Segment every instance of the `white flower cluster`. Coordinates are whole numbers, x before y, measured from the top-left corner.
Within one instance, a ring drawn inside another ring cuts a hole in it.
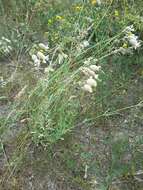
[[[126,34],[127,33],[132,32],[136,31],[135,30],[133,25],[129,25],[131,26],[127,26],[125,29]]]
[[[84,75],[88,77],[84,83],[84,85],[82,87],[83,90],[87,92],[91,93],[93,92],[93,88],[96,88],[97,86],[97,82],[99,79],[99,75],[97,73],[101,70],[101,66],[93,65],[89,65],[91,66],[83,67],[82,66],[81,70]]]
[[[64,61],[64,60],[68,58],[68,55],[62,52],[61,51],[58,55],[58,64],[61,65]]]
[[[123,44],[122,47],[117,48],[114,50],[113,50],[112,54],[119,54],[117,53],[121,54],[120,53],[124,55],[127,54],[133,54],[133,49],[136,49],[140,47],[141,45],[141,40],[138,39],[138,36],[133,33],[135,30],[133,25],[129,26],[127,26],[123,31],[123,32],[125,35],[122,39]],[[120,44],[121,40],[116,40],[116,44]]]
[[[97,0],[97,5],[101,6],[99,5],[101,5],[101,0]]]
[[[43,62],[44,64],[48,62],[49,60],[49,56],[47,52],[49,50],[49,46],[42,43],[40,43],[38,44],[38,48],[37,52],[36,52],[31,55],[32,61],[33,59],[34,65],[36,68],[39,68]]]
[[[90,44],[89,45],[89,41],[85,40],[83,40],[81,41],[81,39],[79,40],[82,42],[79,42],[77,45],[77,52],[81,53],[84,49],[88,48]],[[79,38],[83,36],[81,34],[81,36]],[[85,33],[84,35],[86,35]]]
[[[141,44],[140,43],[139,39],[138,41],[138,36],[137,36],[133,33],[135,30],[133,25],[126,27],[125,32],[126,34],[125,38],[134,49],[135,49],[139,48]]]
[[[83,49],[88,47],[89,46],[89,42],[86,40],[84,40],[84,41],[80,43],[80,48]]]
[[[0,41],[0,53],[6,55],[10,53],[12,51],[11,40],[10,40],[7,38],[6,38],[3,36]]]
[[[51,66],[47,66],[49,67],[46,67],[44,71],[46,75],[47,73],[47,76],[50,72],[54,72],[54,70]]]

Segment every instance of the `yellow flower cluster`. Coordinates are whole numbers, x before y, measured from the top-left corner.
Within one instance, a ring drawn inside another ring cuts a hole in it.
[[[62,16],[58,15],[56,17],[57,20],[63,20],[64,18]]]
[[[75,9],[76,11],[80,11],[82,8],[82,6],[76,6]]]
[[[98,2],[95,0],[91,0],[91,4],[94,5]]]
[[[114,14],[117,18],[119,15],[119,11],[117,10],[115,10]]]
[[[52,19],[49,19],[48,22],[48,24],[52,24]]]
[[[124,48],[128,48],[128,44],[126,43],[124,43],[122,47]]]

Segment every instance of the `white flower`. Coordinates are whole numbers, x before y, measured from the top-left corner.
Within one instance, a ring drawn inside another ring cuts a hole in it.
[[[93,91],[91,86],[87,84],[85,84],[82,88],[83,90],[87,92],[92,93]]]
[[[47,51],[49,48],[49,46],[42,43],[39,43],[39,47],[44,50]]]
[[[86,67],[82,67],[81,69],[82,73],[86,76],[90,76],[88,70],[88,68]]]
[[[133,25],[129,25],[131,26],[127,26],[125,29],[125,32],[131,32],[135,31],[134,26]]]
[[[94,61],[94,65],[98,60],[98,59],[91,57],[87,58],[84,62],[84,65],[87,65],[85,66],[90,65],[91,61],[93,63]]]
[[[58,60],[59,64],[62,64],[65,58],[66,60],[68,57],[68,55],[62,52],[63,53],[59,53],[58,56]]]
[[[128,32],[124,39],[128,40],[129,44],[135,49],[138,49],[136,48],[140,47],[140,44],[141,46],[139,39],[138,41],[138,36],[137,36],[134,34],[130,32],[129,34]]]
[[[94,21],[93,19],[89,17],[85,17],[87,20],[88,21],[91,23]]]
[[[126,48],[120,47],[119,49],[115,50],[114,51],[115,54],[120,53],[124,55],[128,52],[128,49]]]
[[[83,45],[84,47],[88,47],[89,46],[89,42],[87,41],[83,41]]]
[[[36,55],[34,54],[33,53],[31,57],[33,61],[37,60],[38,59]]]
[[[135,49],[140,46],[140,44],[138,40],[138,36],[134,35],[136,34],[130,34],[132,35],[128,35],[128,40],[129,42]]]
[[[92,87],[96,87],[97,85],[97,84],[96,80],[91,77],[88,79],[87,78],[86,84],[87,84]]]
[[[129,34],[127,38],[130,39],[136,39],[137,41],[138,38],[139,37],[132,33],[130,34]]]
[[[132,48],[138,49],[136,48],[140,47],[140,42],[136,39],[138,38],[129,38],[129,43],[134,47]]]
[[[135,49],[138,49],[136,48],[140,47],[141,44],[140,43],[138,39],[138,35],[137,37],[136,35],[132,33],[128,33],[125,37],[125,39],[127,39],[131,46]]]
[[[44,71],[46,73],[53,72],[55,70],[51,67],[46,67]]]
[[[34,61],[34,63],[36,67],[40,67],[40,60],[38,59]]]
[[[36,55],[34,53],[31,57],[34,62],[35,66],[38,67],[40,66],[40,61]]]
[[[46,61],[49,61],[49,55],[46,55],[45,58]]]
[[[83,49],[89,46],[89,42],[86,40],[84,40],[80,45],[81,48]]]
[[[43,59],[42,61],[45,65],[47,63],[46,59]]]
[[[90,65],[90,67],[89,67],[91,70],[95,71],[95,72],[100,70],[101,68],[101,66],[94,65]]]
[[[95,72],[92,70],[86,67],[82,67],[82,71],[86,76],[90,76],[94,77],[95,76]]]
[[[99,75],[97,74],[95,74],[94,77],[97,81],[99,77]]]
[[[42,52],[38,51],[37,56],[38,58],[44,61],[45,60],[45,56]]]
[[[97,0],[97,3],[100,7],[101,3],[101,0]]]
[[[91,57],[87,58],[84,62],[85,65],[89,65],[91,61],[91,60],[94,58]]]

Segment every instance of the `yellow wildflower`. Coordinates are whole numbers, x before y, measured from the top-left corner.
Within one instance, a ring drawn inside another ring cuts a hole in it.
[[[94,5],[98,2],[95,0],[91,0],[91,4]]]
[[[117,10],[115,10],[114,14],[117,18],[119,15],[119,11]]]
[[[122,47],[125,48],[129,47],[128,46],[127,43],[124,43]]]
[[[129,32],[127,33],[128,37],[132,36],[134,34],[131,32]]]
[[[49,19],[48,22],[48,24],[52,24],[52,19]]]
[[[39,52],[44,53],[44,50],[42,49],[39,50],[41,51]]]
[[[74,8],[78,11],[80,11],[82,8],[82,6],[77,6]]]
[[[59,15],[57,15],[56,18],[58,20],[63,20],[63,17]]]

